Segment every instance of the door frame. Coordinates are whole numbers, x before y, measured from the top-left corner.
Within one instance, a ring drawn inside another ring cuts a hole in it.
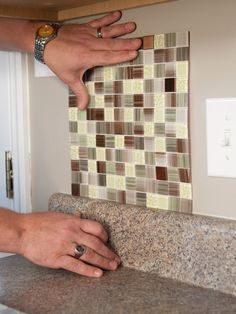
[[[12,150],[13,164],[14,180],[13,178],[14,190],[13,209],[18,212],[23,213],[27,213],[32,211],[31,196],[31,165],[30,142],[30,121],[29,98],[28,62],[28,58],[27,55],[19,52],[8,52],[9,60],[10,107],[11,148]]]

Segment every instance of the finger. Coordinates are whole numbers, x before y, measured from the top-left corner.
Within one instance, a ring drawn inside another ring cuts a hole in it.
[[[82,110],[86,108],[89,102],[89,98],[87,89],[82,81],[82,79],[78,79],[78,81],[71,83],[68,84],[71,89],[75,95],[77,99],[77,105],[80,110]]]
[[[73,213],[76,217],[80,218],[81,217],[81,213],[77,210]]]
[[[87,247],[86,251],[80,258],[80,260],[103,269],[110,270],[116,270],[118,266],[118,262],[117,261],[108,259],[102,256],[94,251],[88,247]]]
[[[106,38],[108,39],[91,38],[89,42],[87,44],[90,48],[92,50],[109,50],[116,51],[133,50],[137,50],[141,45],[141,40],[139,39],[114,39]]]
[[[76,243],[82,243],[88,247],[94,250],[95,252],[104,257],[111,260],[115,260],[119,261],[120,260],[118,256],[113,252],[98,238],[92,235],[85,233],[81,235],[80,236]]]
[[[117,37],[123,35],[133,32],[136,28],[136,24],[133,22],[128,22],[128,23],[111,26],[106,27],[102,27],[101,31],[102,33],[102,37],[105,38]],[[96,32],[96,38],[97,36],[97,30]]]
[[[88,23],[89,25],[95,28],[106,26],[112,24],[116,22],[121,19],[122,13],[120,11],[116,11],[111,13],[110,13],[101,18],[95,19]]]
[[[117,63],[121,63],[132,60],[137,57],[137,51],[133,50],[131,51],[101,51],[91,52],[91,62],[90,67],[117,64]]]
[[[97,267],[92,266],[92,265],[85,264],[85,263],[79,260],[69,256],[61,256],[58,262],[59,267],[72,272],[89,277],[100,277],[103,275],[103,271]]]
[[[108,238],[108,237],[107,233],[101,224],[95,221],[85,219],[81,219],[80,222],[80,228],[85,232],[95,236],[99,238],[105,243],[107,242]]]

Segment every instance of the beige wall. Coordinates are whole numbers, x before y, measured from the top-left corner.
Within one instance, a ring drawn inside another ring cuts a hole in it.
[[[138,26],[134,36],[140,36],[157,33],[182,31],[189,30],[191,34],[191,90],[190,94],[191,102],[191,134],[194,213],[232,218],[236,219],[236,179],[214,178],[207,177],[206,150],[206,129],[205,125],[206,115],[205,99],[212,97],[236,97],[235,79],[236,67],[236,21],[235,17],[236,7],[236,0],[180,0],[175,2],[124,11],[122,21],[134,20]],[[33,181],[33,199],[34,208],[41,209],[46,208],[48,196],[55,191],[70,192],[70,182],[68,147],[68,132],[66,104],[66,92],[64,87],[55,79],[31,79],[32,135]],[[42,87],[46,88],[43,96]]]
[[[61,192],[70,193],[70,167],[69,152],[68,97],[67,87],[60,82],[57,78],[33,78],[32,61],[31,59],[30,74],[30,97],[31,131],[32,189],[32,206],[34,211],[38,211],[47,210],[48,206],[48,199],[52,193]]]

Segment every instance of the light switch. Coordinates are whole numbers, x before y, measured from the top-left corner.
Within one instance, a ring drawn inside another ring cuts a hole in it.
[[[229,177],[236,178],[236,99],[230,98],[225,98],[221,99],[206,99],[207,111],[207,148],[208,170],[208,176]]]

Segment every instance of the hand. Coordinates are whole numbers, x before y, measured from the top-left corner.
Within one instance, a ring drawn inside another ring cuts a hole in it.
[[[21,244],[20,253],[35,264],[52,268],[62,268],[89,277],[100,277],[103,273],[102,269],[113,270],[117,269],[120,262],[118,256],[111,251],[106,245],[108,238],[107,234],[102,225],[94,221],[85,219],[81,219],[79,215],[67,215],[62,213],[52,212],[40,213],[26,214],[21,216],[23,229],[24,231],[21,238]],[[86,251],[79,260],[74,257],[74,250],[77,243],[86,246]]]
[[[134,59],[137,55],[137,50],[141,45],[141,39],[120,39],[114,38],[134,31],[136,27],[135,23],[131,22],[117,25],[111,25],[121,18],[121,12],[117,11],[103,17],[84,24],[64,25],[59,29],[57,38],[53,40],[46,45],[44,57],[45,62],[52,71],[63,81],[68,85],[77,97],[78,105],[79,109],[84,109],[88,103],[88,94],[82,78],[87,69],[97,66],[102,66],[128,61]],[[103,38],[97,38],[97,27],[101,27],[102,34]]]

